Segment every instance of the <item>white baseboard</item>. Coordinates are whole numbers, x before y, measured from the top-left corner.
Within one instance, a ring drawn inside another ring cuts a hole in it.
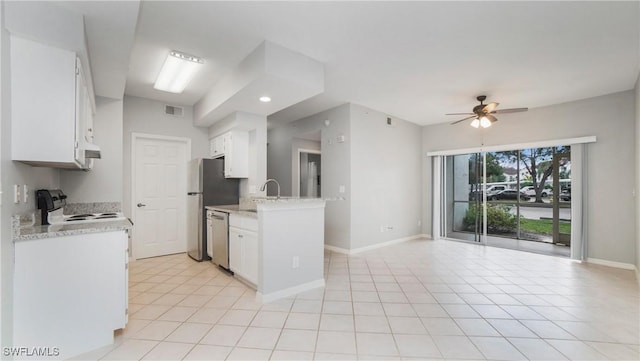
[[[303,292],[317,288],[325,286],[325,279],[320,279],[306,283],[267,294],[263,294],[260,292],[256,292],[256,301],[263,303],[267,303],[294,295]]]
[[[349,250],[347,249],[329,245],[325,245],[324,248],[327,250],[338,253],[350,255],[388,246],[404,242],[416,239],[425,238],[431,239],[429,235],[423,234],[419,234],[413,236],[405,237],[384,242],[379,243],[372,245]]]
[[[329,245],[324,244],[324,249],[334,252],[344,254],[350,254],[348,249],[343,248]]]
[[[605,260],[601,259],[591,258],[587,258],[587,263],[591,263],[610,267],[629,270],[636,271],[636,275],[637,274],[637,270],[635,266],[635,265],[627,263],[618,262]]]

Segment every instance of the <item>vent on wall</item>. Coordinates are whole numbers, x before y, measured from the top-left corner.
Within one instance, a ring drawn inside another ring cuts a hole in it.
[[[183,107],[176,106],[170,105],[166,105],[165,103],[164,108],[164,113],[168,115],[182,117],[183,115]]]

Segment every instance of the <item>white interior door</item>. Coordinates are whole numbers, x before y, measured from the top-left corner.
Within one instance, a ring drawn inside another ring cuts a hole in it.
[[[134,135],[133,174],[133,190],[132,197],[134,221],[133,246],[133,253],[135,258],[145,258],[177,253],[186,252],[186,204],[187,182],[187,163],[190,156],[190,144],[188,140],[180,139],[167,139],[138,137]]]

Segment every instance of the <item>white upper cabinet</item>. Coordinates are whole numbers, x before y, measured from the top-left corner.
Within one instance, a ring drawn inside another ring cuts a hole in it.
[[[93,142],[93,109],[89,90],[86,84],[86,78],[79,60],[74,52],[46,45],[16,36],[11,36],[11,59],[12,159],[36,166],[78,169],[89,169],[92,161],[85,159],[85,145]]]
[[[218,136],[210,140],[211,158],[225,157],[224,173],[226,178],[249,178],[249,135],[247,131],[233,130]]]
[[[218,158],[224,156],[225,151],[224,148],[224,137],[221,135],[210,140],[210,154],[212,158]]]

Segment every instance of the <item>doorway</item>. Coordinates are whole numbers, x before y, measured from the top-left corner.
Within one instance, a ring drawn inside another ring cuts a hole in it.
[[[298,159],[299,169],[298,178],[299,192],[298,196],[312,198],[321,198],[321,152],[316,150],[299,149],[298,154]]]
[[[559,146],[492,152],[483,152],[444,156],[442,167],[442,197],[441,224],[442,236],[450,239],[480,243],[485,245],[567,257],[571,256],[571,151],[569,146]]]
[[[131,205],[134,224],[132,238],[132,255],[136,259],[186,252],[186,204],[187,182],[187,163],[190,158],[191,140],[187,138],[172,137],[132,133],[131,161],[132,167],[132,189]]]

